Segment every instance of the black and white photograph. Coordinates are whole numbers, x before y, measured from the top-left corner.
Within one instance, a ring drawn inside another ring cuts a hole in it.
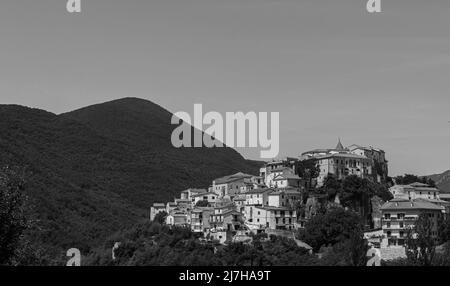
[[[289,267],[290,274],[311,267],[370,267],[381,270],[402,266],[450,266],[450,0],[229,0],[2,0],[0,4],[0,265],[0,269],[51,266],[75,269],[91,266],[177,267],[169,279],[209,285],[247,281],[276,283],[277,267]]]

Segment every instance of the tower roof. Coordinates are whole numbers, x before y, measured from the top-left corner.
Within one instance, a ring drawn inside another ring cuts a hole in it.
[[[337,145],[335,149],[339,151],[341,151],[345,150],[341,142],[340,137]]]

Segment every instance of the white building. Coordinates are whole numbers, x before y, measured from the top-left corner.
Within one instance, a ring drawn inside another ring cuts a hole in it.
[[[440,193],[439,189],[430,186],[426,184],[420,183],[414,183],[409,185],[395,185],[389,189],[389,190],[395,198],[400,198],[410,200],[414,200],[419,198],[426,199],[435,199],[440,200]]]
[[[381,207],[382,215],[382,224],[383,236],[381,244],[381,247],[403,247],[404,245],[408,230],[413,228],[417,219],[418,219],[421,214],[427,214],[433,221],[434,228],[432,232],[437,238],[438,232],[438,221],[444,211],[444,207],[432,203],[425,199],[407,200],[409,199],[396,198],[386,203]]]
[[[353,145],[347,148],[344,148],[340,140],[339,141],[335,149],[316,149],[311,151],[305,152],[301,155],[301,160],[315,160],[320,170],[320,173],[317,179],[317,186],[322,186],[325,180],[328,175],[333,175],[338,179],[344,179],[348,176],[354,175],[362,178],[366,178],[371,180],[380,182],[385,180],[388,175],[388,162],[385,158],[385,154],[383,150],[370,147],[362,147],[357,145]]]
[[[218,199],[218,195],[215,193],[207,192],[203,192],[205,193],[201,193],[191,196],[192,205],[194,206],[200,201],[205,201],[209,203],[210,204],[215,204]]]
[[[247,183],[253,183],[252,178],[255,176],[246,174],[240,172],[235,174],[216,179],[213,182],[212,188],[213,192],[217,194],[220,198],[226,196],[231,198],[241,192],[241,188],[245,188]]]
[[[297,189],[277,189],[277,190],[268,194],[268,206],[277,207],[287,207],[292,209],[295,208],[296,204],[301,201],[302,196],[299,190]]]
[[[258,206],[252,206],[250,205],[245,207],[245,212],[246,226],[254,232],[258,232],[263,231],[267,229],[282,230],[293,230],[296,222],[296,213],[294,210],[284,207]]]
[[[186,213],[172,213],[174,214],[169,214],[166,218],[166,223],[167,225],[178,226],[183,226],[188,224],[188,214]]]
[[[258,206],[268,205],[268,194],[274,191],[273,189],[255,189],[255,190],[245,193],[245,199],[246,197],[245,205],[260,205]]]

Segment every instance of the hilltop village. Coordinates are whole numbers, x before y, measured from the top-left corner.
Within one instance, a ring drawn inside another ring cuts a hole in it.
[[[169,226],[187,226],[194,232],[199,234],[202,240],[222,243],[237,242],[248,243],[252,241],[251,233],[256,234],[263,233],[291,238],[301,247],[312,251],[312,247],[294,237],[295,232],[300,229],[323,207],[342,207],[348,209],[350,205],[355,205],[352,209],[360,215],[365,224],[365,238],[372,247],[380,249],[384,260],[406,257],[404,246],[407,232],[421,214],[425,213],[437,221],[444,214],[450,211],[450,197],[446,194],[441,194],[438,188],[422,182],[417,182],[407,185],[397,184],[388,177],[388,162],[384,151],[378,148],[355,145],[344,147],[339,139],[337,146],[331,149],[317,149],[306,152],[295,158],[286,158],[269,162],[260,168],[259,176],[247,174],[240,172],[213,180],[210,187],[203,189],[192,188],[182,191],[180,197],[166,203],[154,203],[150,211],[150,220],[161,220]],[[386,192],[389,196],[385,198],[381,195],[371,195],[357,203],[352,197],[350,203],[343,204],[339,192],[331,195],[320,191],[334,182],[342,181],[350,177],[364,179],[376,185],[386,186]]]

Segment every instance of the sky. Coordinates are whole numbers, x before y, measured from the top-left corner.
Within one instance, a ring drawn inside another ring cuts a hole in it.
[[[383,13],[369,14],[365,8],[367,0],[82,0],[82,14],[66,13],[66,0],[2,0],[0,6],[0,104],[17,104],[44,109],[58,114],[89,105],[125,97],[137,97],[150,100],[173,112],[182,111],[193,112],[194,103],[202,103],[204,111],[233,112],[237,111],[280,112],[280,156],[296,156],[305,151],[316,148],[333,148],[340,136],[344,145],[358,144],[374,146],[386,150],[391,175],[410,173],[424,175],[443,172],[450,167],[450,0],[381,0]],[[259,148],[237,149],[245,158],[258,159]]]

